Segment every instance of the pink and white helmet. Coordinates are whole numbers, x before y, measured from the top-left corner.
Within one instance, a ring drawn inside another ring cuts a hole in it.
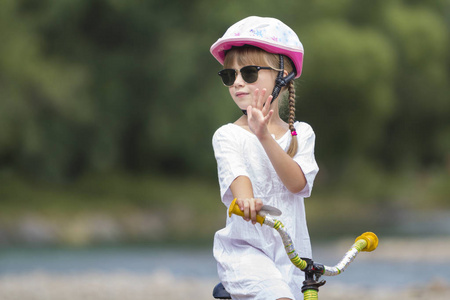
[[[280,54],[285,55],[291,59],[294,64],[296,71],[295,79],[301,76],[304,50],[303,46],[298,37],[293,30],[282,22],[274,18],[251,16],[236,23],[229,28],[221,38],[220,38],[211,46],[210,51],[215,58],[223,65],[225,57],[226,51],[230,49],[234,46],[238,47],[240,46],[249,45],[257,47],[271,53]]]

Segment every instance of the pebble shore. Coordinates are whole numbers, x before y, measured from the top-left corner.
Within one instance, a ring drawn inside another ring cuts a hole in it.
[[[156,300],[163,299],[167,300],[184,299],[209,300],[213,299],[211,294],[213,286],[217,283],[211,280],[194,278],[176,278],[163,270],[149,275],[118,273],[107,274],[103,273],[91,273],[71,275],[59,275],[43,273],[36,273],[17,275],[11,275],[0,277],[0,299],[5,300],[117,300],[121,299],[134,300]],[[410,287],[402,289],[372,289],[350,286],[337,285],[330,283],[320,289],[320,298],[333,300],[342,299],[388,300],[409,299],[431,299],[438,300],[450,299],[450,285],[442,280],[437,279],[423,287]]]

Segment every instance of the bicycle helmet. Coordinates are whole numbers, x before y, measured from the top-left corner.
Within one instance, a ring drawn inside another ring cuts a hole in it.
[[[222,37],[217,40],[210,48],[211,54],[223,65],[226,53],[229,50],[233,47],[238,47],[246,45],[254,46],[262,49],[268,52],[288,56],[292,61],[295,68],[295,79],[301,76],[304,51],[303,46],[298,37],[293,30],[282,22],[274,18],[251,16],[236,23],[229,28]]]
[[[240,21],[231,26],[225,33],[222,38],[220,38],[211,46],[210,51],[215,58],[223,65],[227,51],[234,47],[240,47],[246,45],[254,46],[262,49],[270,53],[279,54],[280,62],[280,71],[278,73],[272,93],[272,102],[277,98],[282,88],[295,78],[300,77],[302,69],[303,57],[304,49],[298,37],[293,30],[282,22],[274,18],[251,16]],[[294,71],[283,77],[284,64],[283,55],[287,56],[294,63]],[[242,110],[243,114],[247,114],[246,110]]]

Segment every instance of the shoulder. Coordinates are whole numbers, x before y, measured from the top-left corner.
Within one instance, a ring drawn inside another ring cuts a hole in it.
[[[314,131],[312,127],[307,123],[305,122],[297,121],[293,124],[296,129],[298,135],[305,136],[305,135],[307,136],[314,135]]]
[[[233,123],[230,123],[223,125],[216,130],[213,136],[213,138],[220,136],[233,134],[235,125],[231,124]]]
[[[213,143],[216,143],[222,141],[236,140],[242,133],[244,130],[237,125],[230,123],[228,123],[218,128],[213,135]]]
[[[214,136],[219,135],[223,135],[240,136],[250,134],[250,132],[241,126],[234,123],[229,123],[220,127],[215,131]]]

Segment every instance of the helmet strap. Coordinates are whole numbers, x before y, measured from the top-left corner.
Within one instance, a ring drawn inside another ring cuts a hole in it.
[[[296,74],[293,72],[289,73],[286,77],[283,77],[284,71],[284,60],[282,55],[280,53],[280,70],[277,76],[275,86],[272,92],[272,97],[271,104],[276,99],[284,86],[288,85],[290,81],[294,79]]]
[[[296,74],[294,71],[290,73],[285,77],[283,77],[284,71],[284,60],[282,55],[280,53],[280,71],[279,71],[275,82],[275,86],[272,92],[272,96],[271,105],[276,98],[277,98],[283,87],[288,85],[290,81],[294,79]],[[246,110],[242,110],[243,114],[247,116],[247,112]]]

